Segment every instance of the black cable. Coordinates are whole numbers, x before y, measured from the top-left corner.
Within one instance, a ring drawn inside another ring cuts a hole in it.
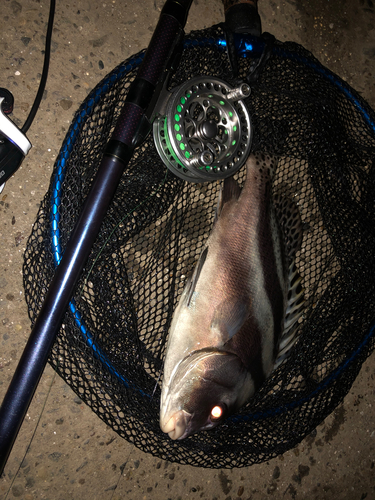
[[[50,55],[51,44],[53,24],[54,19],[55,7],[56,3],[55,0],[50,0],[50,8],[48,24],[46,37],[45,50],[44,62],[41,79],[39,86],[39,88],[29,115],[26,120],[21,130],[25,134],[30,127],[34,119],[41,102],[45,88],[48,74]]]

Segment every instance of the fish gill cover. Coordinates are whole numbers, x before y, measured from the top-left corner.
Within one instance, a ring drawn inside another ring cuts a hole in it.
[[[151,137],[137,149],[123,177],[67,311],[49,360],[52,365],[84,402],[121,436],[144,451],[167,460],[201,467],[222,468],[242,467],[267,460],[292,448],[314,429],[344,398],[374,346],[375,279],[375,115],[363,99],[343,81],[324,67],[307,51],[297,44],[276,42],[245,103],[250,112],[254,131],[253,149],[277,156],[279,161],[272,188],[274,195],[287,195],[298,204],[304,230],[302,246],[296,257],[296,265],[305,291],[306,309],[299,323],[299,338],[286,362],[277,369],[248,403],[219,427],[193,435],[182,441],[172,441],[159,427],[160,392],[166,343],[173,312],[211,230],[220,182],[192,184],[175,177],[160,160]],[[24,284],[31,322],[35,321],[57,264],[76,221],[129,88],[143,55],[142,51],[119,65],[91,92],[78,111],[63,144],[54,168],[49,189],[42,203],[25,251]],[[221,25],[188,35],[181,63],[171,82],[174,87],[197,75],[216,75],[234,86],[235,82],[223,43],[224,34]],[[239,57],[239,80],[246,78],[252,61],[251,57]],[[244,166],[234,177],[243,186],[246,170]]]

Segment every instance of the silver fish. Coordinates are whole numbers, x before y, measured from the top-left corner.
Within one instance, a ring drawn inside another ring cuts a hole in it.
[[[273,157],[257,153],[247,159],[247,178],[242,191],[233,178],[225,179],[219,198],[213,229],[201,254],[192,276],[185,288],[172,319],[165,359],[160,410],[160,427],[173,439],[182,439],[198,431],[213,428],[248,401],[277,365],[284,360],[295,340],[296,323],[303,311],[304,296],[300,278],[293,259],[302,241],[301,221],[298,208],[286,198],[272,199],[271,188],[276,162]]]

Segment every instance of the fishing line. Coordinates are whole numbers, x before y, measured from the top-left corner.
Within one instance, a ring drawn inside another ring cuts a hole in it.
[[[161,377],[162,369],[161,369],[157,380],[156,381],[153,392],[152,393],[150,402],[151,401],[152,401],[159,383]]]
[[[4,499],[6,500],[20,471],[22,465],[30,449],[32,443],[34,439],[47,403],[51,390],[57,374],[57,369],[59,361],[55,369],[52,365],[53,372],[54,371],[51,382],[50,382],[46,396],[39,416],[32,435],[30,441],[20,462],[17,470],[12,479],[11,483]]]
[[[120,474],[118,480],[110,498],[110,500],[112,500],[113,496],[117,490],[121,479],[123,475],[125,468],[128,463],[130,456],[133,450],[130,450],[128,456],[126,460],[120,467]]]
[[[55,369],[52,365],[53,375],[50,383],[48,389],[42,408],[29,443],[21,460],[18,467],[16,472],[13,477],[10,485],[4,499],[5,500],[9,497],[10,492],[19,474],[22,465],[30,449],[32,443],[34,439],[42,417],[44,413],[45,408],[52,389],[52,387],[57,375],[57,365]],[[129,461],[130,456],[133,450],[130,450],[127,458],[125,462],[120,467],[120,474],[115,487],[110,498],[112,500],[114,494],[117,490],[124,470]]]

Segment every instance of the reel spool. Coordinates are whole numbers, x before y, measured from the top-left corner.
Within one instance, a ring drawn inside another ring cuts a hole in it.
[[[243,82],[236,88],[231,87],[221,79],[210,76],[195,77],[178,87],[167,97],[168,101],[164,107],[165,115],[156,117],[153,127],[153,132],[156,148],[165,165],[176,175],[184,180],[192,182],[203,182],[223,179],[232,175],[243,165],[249,155],[252,138],[252,129],[250,116],[243,100],[250,95],[250,86]]]

